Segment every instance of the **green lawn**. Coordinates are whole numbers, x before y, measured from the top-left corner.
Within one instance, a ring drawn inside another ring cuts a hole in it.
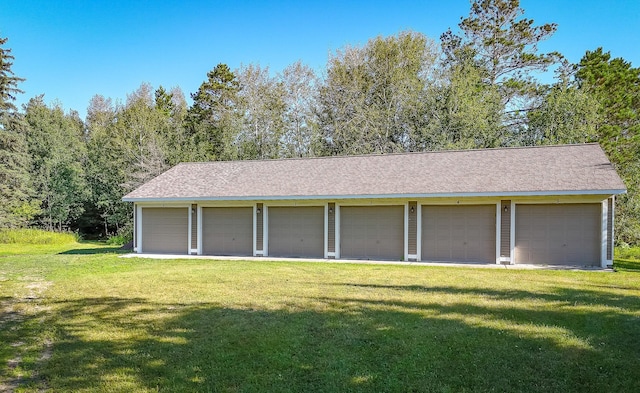
[[[159,260],[118,258],[116,249],[89,243],[43,250],[28,246],[0,258],[0,390],[129,392],[133,391],[310,392],[377,391],[494,392],[640,392],[640,262],[632,255],[615,272],[543,271],[407,266],[193,260]]]

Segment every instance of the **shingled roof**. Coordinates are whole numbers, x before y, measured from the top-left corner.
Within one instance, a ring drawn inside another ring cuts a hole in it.
[[[123,197],[123,201],[234,200],[374,198],[403,197],[555,195],[590,194],[619,194],[625,192],[625,186],[598,144],[551,146],[373,155],[271,160],[188,163],[179,164]]]

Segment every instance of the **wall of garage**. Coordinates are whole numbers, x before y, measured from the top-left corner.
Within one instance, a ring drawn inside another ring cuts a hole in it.
[[[322,258],[486,263],[608,266],[613,260],[613,199],[605,195],[581,196],[495,197],[388,199],[316,200],[294,201],[288,200],[231,202],[227,201],[190,201],[186,203],[136,203],[134,218],[136,252],[214,255]]]

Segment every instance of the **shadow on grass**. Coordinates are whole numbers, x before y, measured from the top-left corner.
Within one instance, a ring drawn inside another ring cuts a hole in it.
[[[98,248],[81,248],[64,251],[59,253],[61,255],[85,255],[106,254],[123,254],[130,253],[132,250],[123,249],[120,247],[102,247]]]
[[[630,259],[615,259],[613,267],[617,271],[640,272],[640,260]]]
[[[53,391],[89,390],[94,391],[120,390],[290,392],[395,391],[399,392],[422,391],[530,391],[535,392],[640,391],[640,328],[637,314],[617,309],[612,297],[600,298],[593,293],[592,303],[602,307],[583,309],[518,307],[518,302],[496,305],[485,302],[440,304],[429,302],[428,289],[417,287],[388,287],[393,289],[425,292],[425,300],[413,302],[359,298],[336,297],[314,298],[322,305],[310,310],[305,299],[290,298],[291,304],[273,310],[230,308],[211,302],[194,304],[158,303],[136,298],[88,298],[50,303],[56,317],[51,322],[57,335],[52,358],[42,373]],[[540,298],[539,294],[522,291],[495,291],[489,295],[498,298]],[[570,302],[579,295],[566,291],[555,294],[559,303]],[[444,287],[437,290],[451,295],[465,295],[465,289]]]
[[[604,306],[630,310],[634,312],[640,312],[640,299],[635,296],[622,295],[611,291],[611,287],[602,287],[602,290],[596,290],[582,289],[578,290],[561,287],[553,288],[548,292],[534,292],[515,289],[501,290],[486,288],[464,288],[448,286],[394,285],[366,284],[356,283],[333,283],[334,286],[344,286],[368,289],[383,289],[424,293],[427,299],[429,294],[450,294],[482,296],[484,298],[495,300],[522,301],[539,301],[552,302],[558,306],[568,306],[591,305],[595,302]],[[632,290],[636,288],[616,286],[615,289]]]

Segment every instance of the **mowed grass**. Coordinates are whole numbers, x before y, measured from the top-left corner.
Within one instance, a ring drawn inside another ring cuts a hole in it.
[[[5,306],[0,327],[0,386],[14,387],[17,391],[180,392],[328,392],[361,391],[398,392],[421,391],[448,392],[504,391],[551,392],[640,392],[640,262],[630,258],[620,272],[545,271],[260,261],[160,260],[119,258],[114,249],[85,244],[72,251],[65,247],[59,253],[5,256],[0,258],[0,299]],[[9,315],[5,310],[10,303],[15,310]]]

